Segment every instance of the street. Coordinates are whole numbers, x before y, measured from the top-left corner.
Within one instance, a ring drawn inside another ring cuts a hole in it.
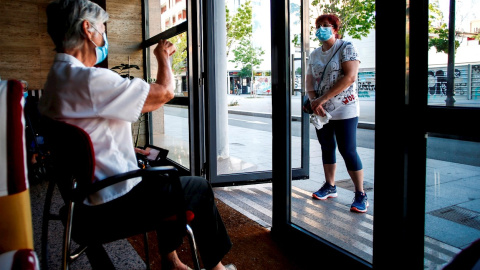
[[[467,165],[480,166],[480,146],[479,142],[462,141],[436,137],[430,136],[427,141],[427,156],[431,159],[453,162]],[[229,125],[241,127],[256,130],[271,132],[271,118],[255,116],[242,115],[237,113],[229,113],[228,120]],[[357,146],[374,150],[375,142],[375,131],[373,130],[359,128],[357,132]],[[165,105],[165,115],[179,116],[187,119],[187,109],[175,106]],[[301,122],[297,121],[292,121],[292,136],[300,137],[301,133]],[[317,138],[313,125],[309,125],[309,135],[311,139]],[[374,102],[363,102],[363,103],[374,107]],[[371,108],[365,107],[361,110],[371,112]]]

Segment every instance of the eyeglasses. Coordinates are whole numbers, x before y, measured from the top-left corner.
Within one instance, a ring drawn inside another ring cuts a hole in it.
[[[95,31],[96,30],[100,35],[102,35],[104,34],[100,32],[97,28],[92,25],[92,29],[93,27]],[[104,31],[104,33],[105,33],[105,32]]]
[[[317,30],[319,27],[333,27],[333,25],[332,24],[324,23],[325,24],[321,24],[317,26]]]

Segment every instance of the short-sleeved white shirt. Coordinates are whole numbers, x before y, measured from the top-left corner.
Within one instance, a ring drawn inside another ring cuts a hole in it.
[[[344,72],[341,63],[348,61],[360,61],[358,53],[355,47],[351,43],[346,45],[343,49],[341,49],[332,57],[332,56],[345,41],[337,39],[332,47],[328,50],[324,52],[321,47],[314,50],[310,55],[307,67],[307,75],[313,75],[313,89],[317,92],[317,96],[321,96],[331,88],[338,80],[344,76]],[[355,82],[337,95],[326,102],[324,106],[326,110],[332,115],[332,120],[336,120],[347,119],[359,116],[359,107],[357,87],[357,82]],[[326,69],[323,81],[321,78],[326,65],[331,58],[331,60]]]
[[[67,54],[58,53],[48,75],[43,94],[39,103],[39,109],[41,113],[52,118],[61,120],[77,126],[83,129],[90,135],[95,153],[96,164],[95,173],[95,182],[110,176],[138,169],[133,143],[131,128],[131,123],[136,121],[140,117],[141,111],[150,89],[150,85],[141,79],[135,78],[131,80],[123,78],[116,73],[108,69],[87,67],[75,57]],[[136,178],[125,181],[104,189],[89,197],[85,203],[93,205],[104,203],[124,195],[140,182],[141,178]]]

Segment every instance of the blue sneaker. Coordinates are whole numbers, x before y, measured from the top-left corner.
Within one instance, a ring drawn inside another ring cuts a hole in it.
[[[319,200],[325,200],[328,198],[334,198],[338,196],[336,188],[336,186],[331,186],[331,185],[327,183],[323,183],[325,184],[316,192],[312,194],[312,197]]]
[[[355,196],[353,202],[351,206],[350,211],[355,212],[364,213],[366,212],[369,205],[368,200],[367,194],[365,193],[359,192],[355,192]]]

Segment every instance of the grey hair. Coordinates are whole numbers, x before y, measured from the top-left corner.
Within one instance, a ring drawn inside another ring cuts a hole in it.
[[[108,13],[99,6],[99,5],[88,0],[57,0],[50,3],[47,7],[47,30],[55,45],[55,50],[58,52],[63,52],[67,49],[73,49],[79,47],[87,37],[83,32],[82,24],[86,20],[93,26],[105,23],[109,17]],[[88,31],[93,32],[94,30],[92,26]]]

